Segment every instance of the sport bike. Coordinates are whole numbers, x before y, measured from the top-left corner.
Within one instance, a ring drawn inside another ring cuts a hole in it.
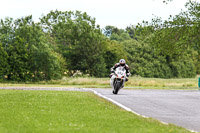
[[[110,83],[113,88],[113,94],[117,94],[120,89],[124,87],[124,85],[126,78],[126,72],[125,68],[120,66],[121,67],[116,68],[116,69],[113,76],[111,77],[110,82]]]

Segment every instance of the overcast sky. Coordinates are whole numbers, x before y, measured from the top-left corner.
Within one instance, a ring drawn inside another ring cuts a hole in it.
[[[50,12],[50,10],[55,10],[57,9],[61,11],[69,11],[69,10],[73,11],[77,10],[85,12],[92,17],[96,18],[96,24],[99,24],[102,29],[107,25],[111,25],[120,28],[125,28],[131,24],[134,25],[140,23],[144,20],[150,21],[154,16],[158,16],[164,18],[162,19],[167,19],[171,15],[175,15],[179,13],[181,9],[185,9],[184,5],[189,0],[174,0],[168,4],[163,4],[162,0],[98,0],[100,1],[92,0],[0,0],[0,19],[4,19],[5,17],[20,18],[29,15],[33,15],[34,21],[38,21],[42,14],[46,14]],[[196,1],[200,1],[200,0],[196,0]]]

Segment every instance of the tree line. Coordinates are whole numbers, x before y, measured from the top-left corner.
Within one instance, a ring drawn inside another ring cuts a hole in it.
[[[164,21],[160,18],[155,18],[150,22],[143,21],[143,22],[137,25],[129,25],[126,29],[122,29],[112,26],[107,26],[102,30],[99,25],[96,25],[95,19],[90,16],[85,12],[83,13],[79,11],[52,11],[40,18],[40,22],[34,22],[31,15],[22,18],[16,19],[9,18],[1,19],[0,24],[0,81],[39,81],[44,80],[59,79],[65,76],[73,76],[79,73],[86,75],[97,77],[106,77],[110,74],[110,69],[120,58],[124,58],[127,62],[131,69],[131,74],[146,77],[168,78],[181,77],[193,77],[200,72],[199,68],[200,56],[199,42],[200,24],[200,6],[198,2],[189,1],[186,5],[188,11],[181,11],[177,16],[171,16],[168,20]]]

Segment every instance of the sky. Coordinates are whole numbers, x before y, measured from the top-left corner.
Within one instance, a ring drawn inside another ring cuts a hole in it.
[[[74,11],[78,10],[82,12],[87,12],[88,15],[96,19],[96,24],[99,24],[101,28],[103,28],[108,25],[116,26],[116,27],[124,29],[128,26],[132,25],[136,25],[144,20],[149,21],[156,16],[160,17],[164,20],[168,19],[169,15],[175,15],[180,13],[181,9],[185,10],[185,5],[188,0],[174,0],[165,5],[162,1],[164,0],[97,0],[41,0],[0,0],[0,19],[5,19],[5,17],[10,17],[14,19],[24,17],[28,15],[33,15],[33,20],[38,23],[40,16],[48,14],[51,10],[68,11]],[[199,2],[200,0],[195,0]]]

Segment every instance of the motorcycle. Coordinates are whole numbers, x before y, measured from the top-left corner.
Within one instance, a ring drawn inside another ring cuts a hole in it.
[[[110,84],[113,89],[113,94],[117,94],[120,89],[124,87],[124,85],[126,78],[126,71],[124,67],[118,67],[115,71],[113,76],[112,76],[110,80]]]

